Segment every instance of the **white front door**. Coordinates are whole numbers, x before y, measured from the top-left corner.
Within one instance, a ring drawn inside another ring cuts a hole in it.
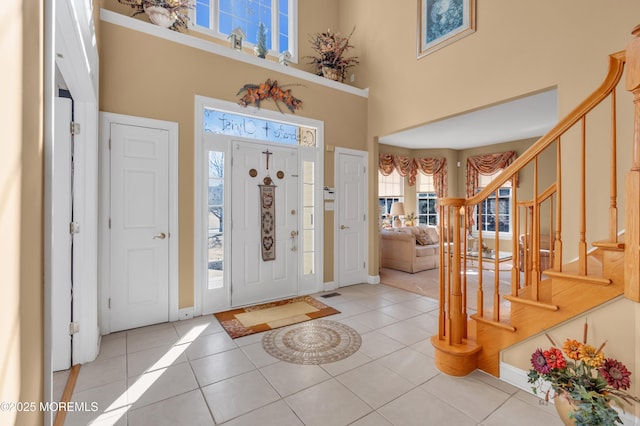
[[[235,141],[232,144],[232,210],[231,301],[232,306],[239,306],[296,295],[298,291],[298,225],[299,221],[298,204],[299,181],[298,174],[298,149],[292,148]],[[260,187],[267,176],[272,178],[275,189],[275,210],[274,214],[275,236],[274,240],[275,260],[263,260],[262,249]]]
[[[337,286],[343,286],[366,282],[366,260],[367,256],[366,233],[366,195],[367,191],[366,164],[366,153],[359,151],[336,149],[336,174],[337,210],[336,214],[337,238],[337,245],[338,249],[336,262],[337,268]]]
[[[71,321],[72,269],[72,238],[70,232],[70,223],[72,219],[72,206],[71,195],[72,191],[71,178],[72,161],[70,124],[72,120],[72,103],[71,99],[57,97],[55,101],[55,129],[52,153],[52,160],[51,175],[52,183],[51,206],[52,210],[51,229],[51,274],[52,296],[51,304],[52,320],[52,370],[56,371],[68,369],[71,365],[71,348],[72,343],[69,327]]]
[[[169,321],[169,215],[169,134],[167,130],[111,123],[111,213],[110,217],[111,231],[111,332]]]

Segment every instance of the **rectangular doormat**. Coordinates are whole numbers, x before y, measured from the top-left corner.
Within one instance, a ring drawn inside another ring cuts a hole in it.
[[[309,296],[299,297],[236,309],[214,314],[231,338],[236,338],[277,328],[339,313],[341,312]]]

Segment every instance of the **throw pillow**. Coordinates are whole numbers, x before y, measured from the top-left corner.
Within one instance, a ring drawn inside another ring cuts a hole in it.
[[[416,236],[416,240],[417,244],[422,245],[429,245],[430,243],[430,242],[427,237],[423,235],[418,235],[420,236]]]

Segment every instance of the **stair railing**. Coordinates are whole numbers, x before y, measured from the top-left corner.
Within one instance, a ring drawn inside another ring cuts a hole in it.
[[[570,131],[578,130],[579,156],[578,235],[578,252],[577,271],[570,271],[587,279],[590,275],[587,266],[586,207],[586,177],[587,115],[607,98],[611,101],[611,165],[608,240],[617,242],[616,121],[616,101],[615,90],[621,78],[625,63],[625,52],[618,52],[609,56],[609,71],[603,83],[589,96],[476,195],[467,199],[447,198],[438,200],[440,218],[441,248],[439,332],[437,339],[452,345],[460,344],[467,336],[467,319],[470,314],[476,320],[515,330],[509,323],[509,300],[515,298],[534,305],[555,309],[547,295],[541,294],[540,283],[544,272],[540,266],[540,236],[542,231],[549,236],[548,254],[550,272],[563,273],[562,191],[561,149],[563,137]],[[512,210],[511,241],[501,242],[499,217],[507,217],[509,212],[499,204],[499,191],[508,181],[512,182],[511,204],[508,208]],[[538,188],[540,155],[550,149],[556,149],[555,180],[542,191]],[[527,167],[533,168],[532,199],[518,201],[518,193],[522,191],[516,184],[516,175]],[[507,256],[501,254],[501,248],[506,246],[511,253],[511,282],[507,287],[500,279],[499,268]],[[477,273],[478,287],[475,293],[475,308],[468,306],[467,274]],[[494,206],[489,216],[496,219],[490,231],[483,231],[482,214],[483,206]],[[483,265],[493,265],[494,275],[493,285],[483,283]],[[482,247],[492,245],[483,257]],[[477,263],[477,268],[468,268],[469,262]],[[469,243],[468,236],[473,236],[475,241]],[[520,232],[524,239],[521,247]]]

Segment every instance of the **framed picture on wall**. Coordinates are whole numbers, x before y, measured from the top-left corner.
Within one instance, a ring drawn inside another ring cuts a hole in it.
[[[417,57],[421,58],[466,36],[475,32],[476,28],[476,18],[475,14],[476,0],[418,0],[418,30]]]

